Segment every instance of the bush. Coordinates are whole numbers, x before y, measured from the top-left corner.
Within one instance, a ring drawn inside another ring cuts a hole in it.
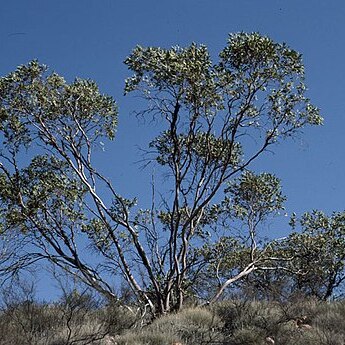
[[[222,321],[224,325],[222,331],[227,338],[233,340],[234,336],[237,337],[239,330],[246,332],[246,330],[255,329],[258,337],[264,337],[271,336],[277,333],[277,329],[282,322],[285,321],[285,316],[280,307],[276,303],[260,302],[253,302],[237,300],[230,301],[224,301],[215,306],[215,311]]]
[[[252,327],[247,327],[245,328],[239,329],[234,332],[233,336],[229,339],[232,345],[261,345],[265,344],[265,338],[266,338],[262,331],[258,328]]]
[[[221,333],[222,325],[221,319],[209,310],[202,308],[188,308],[178,313],[165,316],[155,321],[150,325],[146,327],[141,331],[123,336],[119,344],[137,345],[136,341],[140,342],[137,344],[148,344],[152,345],[159,344],[159,345],[170,344],[174,341],[180,341],[184,344],[200,344],[204,342],[218,341],[222,341],[224,338]]]
[[[234,300],[224,301],[206,308],[187,308],[178,313],[164,316],[141,328],[141,319],[127,308],[117,305],[104,306],[96,304],[84,295],[75,294],[67,299],[54,304],[39,303],[31,299],[9,303],[0,313],[0,345],[87,345],[170,345],[174,342],[180,342],[184,345],[197,345],[223,341],[233,345],[260,345],[267,344],[265,339],[269,336],[275,339],[277,345],[343,345],[345,337],[345,301],[323,302],[312,300],[296,300],[292,302],[282,303]],[[298,326],[296,322],[298,318],[311,326],[307,327]]]
[[[95,307],[94,303],[89,296],[75,294],[67,299],[63,299],[58,303],[39,303],[32,298],[27,300],[17,302],[13,300],[6,300],[6,306],[0,316],[0,344],[13,345],[23,344],[28,345],[58,345],[87,344],[89,343],[98,344],[108,332],[107,323],[99,309]]]

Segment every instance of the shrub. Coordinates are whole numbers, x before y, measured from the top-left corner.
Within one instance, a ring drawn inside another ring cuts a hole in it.
[[[132,345],[136,344],[135,341],[139,341],[139,344],[148,344],[152,345],[159,344],[159,345],[170,344],[174,341],[181,341],[185,344],[200,344],[203,342],[220,341],[224,339],[223,335],[221,334],[222,324],[221,319],[209,310],[202,308],[188,308],[176,314],[171,314],[154,321],[153,323],[142,330],[135,333],[127,334],[123,337],[119,344],[125,344]]]

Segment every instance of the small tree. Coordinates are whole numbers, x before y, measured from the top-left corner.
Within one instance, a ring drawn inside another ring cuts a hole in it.
[[[323,123],[318,111],[305,96],[304,71],[300,55],[283,44],[274,43],[271,39],[255,34],[240,33],[229,36],[228,45],[219,53],[220,61],[213,65],[206,47],[193,44],[186,48],[174,47],[170,49],[136,47],[125,62],[134,75],[126,80],[125,93],[138,92],[149,104],[140,114],[144,116],[160,116],[164,130],[149,143],[148,159],[156,164],[167,178],[160,192],[162,198],[158,204],[153,199],[151,208],[137,207],[137,200],[129,200],[119,195],[113,185],[93,164],[94,148],[102,137],[113,139],[117,120],[117,107],[112,97],[100,94],[95,82],[77,79],[69,85],[56,73],[48,74],[46,67],[33,61],[0,80],[0,110],[2,139],[0,187],[2,231],[29,238],[36,250],[32,246],[28,248],[38,258],[47,259],[78,277],[85,283],[111,299],[117,299],[114,288],[102,273],[106,270],[124,278],[139,300],[148,305],[157,315],[180,307],[204,264],[194,250],[213,243],[216,236],[215,230],[224,203],[240,210],[247,197],[245,190],[232,189],[231,181],[247,170],[250,164],[274,144],[297,133],[306,125],[318,125]],[[265,256],[257,256],[256,231],[252,226],[261,220],[261,210],[246,209],[247,225],[243,230],[250,238],[246,266],[233,277],[227,277],[213,294],[216,300],[228,285],[253,271]],[[77,240],[85,235],[104,260],[97,266],[83,254]],[[271,210],[264,191],[262,205],[268,208],[263,215],[280,207],[275,199]],[[224,191],[227,187],[235,196],[235,200],[227,200]]]
[[[291,220],[290,224],[295,231],[285,238],[271,242],[268,249],[270,257],[276,257],[275,265],[271,265],[271,269],[264,271],[257,270],[255,274],[249,278],[244,287],[248,288],[248,283],[252,288],[252,292],[265,297],[285,300],[294,296],[306,296],[316,298],[320,300],[326,300],[343,294],[343,290],[345,278],[345,212],[335,212],[329,216],[323,212],[314,210],[303,214],[299,219],[294,215]]]
[[[200,261],[202,265],[193,281],[197,281],[203,288],[196,284],[195,288],[200,290],[207,294],[211,291],[212,296],[211,301],[217,300],[227,287],[254,271],[264,271],[276,269],[277,263],[286,260],[287,257],[272,251],[272,242],[258,240],[258,232],[268,218],[274,216],[282,210],[285,199],[281,192],[280,181],[273,175],[266,173],[256,175],[252,172],[246,171],[237,179],[229,183],[225,191],[225,198],[218,210],[217,220],[221,220],[221,226],[227,235],[221,236],[218,241],[206,244],[201,248],[196,249],[197,255],[201,256]],[[219,291],[214,294],[215,289]]]
[[[339,293],[345,279],[345,216],[344,212],[335,212],[328,217],[323,211],[315,211],[311,212],[307,212],[299,219],[292,219],[292,225],[296,227],[300,225],[302,231],[292,233],[283,244],[281,243],[282,249],[289,252],[295,258],[291,263],[300,273],[291,277],[293,289],[307,295],[316,297],[322,300],[326,300]]]

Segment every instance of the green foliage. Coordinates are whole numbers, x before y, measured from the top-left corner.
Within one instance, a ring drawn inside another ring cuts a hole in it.
[[[227,93],[233,97],[240,99],[249,92],[252,88],[262,91],[270,103],[267,109],[269,114],[274,120],[278,122],[282,120],[282,129],[275,132],[274,135],[285,134],[289,134],[288,126],[294,125],[296,129],[306,123],[317,124],[321,124],[322,120],[316,108],[310,104],[308,99],[304,97],[305,86],[303,82],[304,76],[304,70],[301,55],[284,44],[275,43],[270,39],[257,33],[248,34],[244,33],[230,34],[227,47],[220,53],[221,61],[219,67],[223,73],[222,79],[227,84],[232,80],[236,86],[228,89]],[[259,107],[255,104],[248,107],[253,119],[259,114]],[[284,121],[288,127],[283,126]],[[300,107],[300,106],[305,107],[303,111]]]
[[[318,109],[313,106],[305,95],[304,72],[301,55],[283,44],[279,44],[256,33],[250,34],[241,33],[230,35],[227,45],[219,54],[219,63],[212,63],[206,47],[193,44],[186,48],[174,47],[170,49],[136,47],[125,62],[134,75],[126,80],[126,93],[136,91],[148,101],[148,107],[142,112],[143,116],[161,116],[169,127],[149,143],[153,151],[151,159],[163,167],[173,182],[170,189],[174,194],[174,204],[165,206],[168,210],[160,211],[158,218],[166,232],[183,236],[185,229],[192,228],[189,242],[197,237],[205,243],[196,247],[188,261],[193,268],[196,257],[213,258],[206,268],[209,272],[215,267],[220,271],[239,274],[246,264],[258,257],[264,252],[257,247],[256,239],[259,223],[283,209],[284,197],[280,189],[279,180],[268,172],[258,175],[246,171],[238,178],[233,178],[271,145],[277,141],[295,133],[307,124],[320,125],[322,121]],[[212,227],[226,217],[228,227],[237,219],[243,223],[250,240],[245,243],[231,234],[223,236],[217,243],[206,240],[214,235]],[[258,144],[257,151],[249,149],[246,140],[247,136],[256,137]],[[224,200],[219,204],[209,204],[216,195],[222,199],[221,190],[225,190]],[[196,271],[205,273],[204,269],[196,266],[189,278],[195,282],[193,275]],[[237,249],[229,250],[224,243],[238,244]],[[199,275],[200,283],[206,276]],[[239,261],[242,265],[234,267]],[[224,282],[228,278],[223,274]]]
[[[218,220],[223,219],[221,224],[223,228],[228,229],[229,235],[221,236],[217,240],[207,244],[195,251],[195,256],[202,257],[201,261],[206,263],[198,280],[196,279],[194,288],[208,293],[228,277],[235,277],[243,271],[254,260],[257,267],[256,270],[260,270],[261,266],[267,266],[271,264],[270,256],[280,257],[276,253],[272,254],[271,245],[264,242],[256,242],[256,233],[260,230],[259,227],[267,218],[274,216],[284,209],[283,205],[285,198],[282,194],[280,182],[274,175],[266,173],[256,174],[246,170],[240,177],[228,183],[225,192],[225,198],[218,207],[214,207],[216,214],[213,218]],[[240,233],[249,234],[249,236],[236,236],[233,228],[237,229],[241,229]],[[243,287],[246,284],[238,284]]]
[[[138,46],[134,49],[132,53],[125,61],[128,68],[134,72],[134,75],[126,80],[125,92],[127,93],[142,88],[148,95],[151,89],[166,92],[173,92],[179,89],[181,99],[184,104],[188,106],[192,104],[204,107],[213,107],[218,105],[219,97],[214,79],[214,73],[211,68],[212,64],[207,48],[203,45],[199,46],[193,43],[190,47],[182,48],[177,46],[170,49],[165,49],[153,47],[145,48]]]
[[[92,176],[85,170],[91,169],[91,153],[101,137],[113,139],[117,122],[117,107],[113,98],[101,94],[93,81],[78,79],[68,84],[64,79],[55,73],[49,73],[46,66],[34,61],[20,67],[15,71],[0,79],[1,149],[0,154],[0,218],[4,235],[12,236],[16,233],[21,244],[31,242],[36,251],[32,257],[22,253],[27,249],[18,247],[17,262],[9,262],[11,269],[20,269],[39,259],[47,258],[56,264],[69,268],[74,267],[84,268],[82,275],[96,275],[90,268],[82,264],[77,251],[75,240],[77,234],[88,220],[90,208],[86,206],[85,200],[90,189],[88,181]]]
[[[197,163],[199,159],[200,161],[215,165],[221,162],[226,163],[229,159],[229,152],[233,153],[231,158],[230,156],[230,163],[235,167],[239,165],[242,153],[240,143],[233,143],[229,140],[225,140],[221,138],[216,138],[213,134],[207,133],[185,134],[180,134],[177,139],[178,144],[181,148],[180,157],[181,160],[187,160],[192,156]],[[159,154],[157,157],[157,162],[161,165],[168,165],[172,166],[174,162],[174,144],[171,136],[171,132],[167,131],[156,138],[150,143],[150,147],[156,149]]]
[[[295,227],[300,225],[301,231],[290,234],[287,239],[277,244],[276,252],[283,256],[292,258],[286,263],[292,274],[286,274],[291,279],[290,283],[293,291],[317,297],[321,299],[327,299],[334,295],[343,286],[343,282],[345,278],[344,272],[345,256],[345,216],[343,212],[336,212],[329,216],[320,211],[306,212],[299,220],[294,216],[290,223]]]
[[[14,72],[0,79],[0,102],[2,142],[1,156],[0,197],[3,206],[1,216],[8,229],[18,226],[24,232],[31,230],[27,220],[34,216],[39,217],[44,223],[42,213],[48,210],[57,218],[56,212],[62,213],[71,222],[79,222],[83,217],[79,211],[77,205],[86,193],[82,182],[77,178],[68,155],[70,151],[78,151],[81,155],[87,145],[94,144],[98,137],[105,135],[113,139],[117,120],[117,109],[115,103],[110,97],[101,95],[95,83],[89,80],[76,79],[73,83],[67,84],[63,78],[54,73],[48,74],[46,65],[40,65],[37,61],[33,61],[28,64],[20,67]],[[60,149],[60,157],[50,153],[34,156],[28,166],[20,169],[19,152],[24,148],[27,154],[30,146],[34,144],[35,150],[42,145],[55,149],[62,143],[63,153]],[[12,164],[5,167],[6,160]]]
[[[66,163],[54,157],[46,156],[35,156],[26,168],[17,171],[11,177],[5,173],[0,174],[0,199],[3,204],[8,206],[3,208],[1,215],[4,226],[9,229],[19,228],[23,233],[30,231],[31,228],[27,221],[29,218],[34,217],[40,218],[41,224],[45,223],[43,214],[48,211],[52,216],[62,212],[66,220],[76,223],[82,220],[83,216],[78,210],[78,205],[85,192],[85,190]]]
[[[345,270],[344,212],[335,212],[329,216],[321,211],[314,211],[303,214],[299,219],[294,214],[290,223],[295,231],[281,240],[271,242],[266,251],[267,255],[275,257],[271,271],[257,271],[243,282],[240,289],[261,298],[278,299],[286,300],[298,296],[311,296],[323,300],[342,295],[345,277]]]
[[[186,48],[174,47],[170,49],[136,47],[125,62],[134,75],[126,80],[126,92],[138,91],[153,104],[148,110],[155,114],[160,113],[164,117],[169,117],[171,107],[180,112],[184,107],[186,111],[179,122],[181,133],[178,138],[182,162],[185,154],[193,154],[224,161],[226,151],[233,156],[226,158],[235,166],[240,157],[242,145],[234,139],[239,137],[237,126],[259,129],[261,133],[265,133],[268,141],[273,142],[282,136],[289,135],[307,124],[319,125],[323,122],[318,111],[304,95],[305,87],[303,83],[304,71],[301,55],[289,48],[284,44],[275,43],[267,37],[255,33],[251,34],[240,33],[230,35],[227,45],[220,54],[220,63],[213,65],[206,47],[194,44]],[[166,156],[174,151],[173,133],[167,131],[150,144],[157,149],[158,154],[157,159],[160,164],[166,164],[170,161]],[[221,135],[216,136],[207,129],[211,121],[216,122],[215,117],[222,113],[226,114],[231,112],[232,116],[224,115],[225,125],[219,124],[222,129]],[[195,125],[198,124],[198,132],[194,132]],[[203,147],[207,149],[208,155]]]
[[[268,173],[263,173],[256,175],[252,172],[247,171],[238,179],[229,183],[227,188],[225,189],[225,193],[229,195],[227,202],[228,209],[233,209],[235,218],[245,219],[250,215],[254,216],[255,221],[263,221],[268,215],[277,213],[279,211],[284,209],[283,205],[286,198],[282,195],[280,181],[276,176]]]
[[[55,73],[48,74],[47,66],[39,64],[36,60],[25,65],[18,67],[16,71],[0,79],[0,89],[1,105],[0,109],[2,121],[1,128],[5,137],[4,145],[18,147],[22,144],[31,144],[38,127],[63,137],[78,136],[81,140],[86,133],[90,139],[94,140],[101,135],[106,135],[113,139],[117,120],[117,107],[111,97],[100,94],[97,85],[91,80],[76,79],[73,83],[67,84],[63,78]]]
[[[263,222],[283,209],[284,198],[277,178],[269,173],[256,174],[248,171],[250,165],[276,143],[301,131],[305,126],[323,124],[319,111],[307,98],[301,55],[288,47],[256,33],[237,33],[230,36],[217,61],[213,62],[206,46],[193,43],[185,48],[136,47],[124,62],[133,74],[126,80],[125,93],[139,93],[147,103],[140,115],[158,117],[162,120],[162,131],[150,141],[147,162],[157,163],[160,176],[167,176],[166,183],[159,186],[153,185],[153,195],[160,195],[159,203],[153,198],[151,208],[140,204],[140,200],[119,195],[116,188],[93,164],[94,150],[101,140],[114,138],[117,121],[117,105],[111,97],[101,94],[96,83],[90,80],[76,79],[70,83],[34,60],[0,79],[0,138],[2,146],[0,153],[0,217],[3,235],[18,235],[20,247],[3,272],[8,273],[44,259],[62,268],[114,302],[118,301],[109,273],[124,280],[144,310],[148,305],[153,316],[181,309],[185,298],[196,293],[195,283],[205,279],[213,279],[209,296],[214,302],[230,284],[267,265],[273,247],[258,241],[258,233]],[[83,253],[84,243],[100,254],[97,264]],[[248,142],[248,137],[255,140],[256,146]]]

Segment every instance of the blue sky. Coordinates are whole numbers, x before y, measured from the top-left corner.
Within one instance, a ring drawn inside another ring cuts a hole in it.
[[[154,129],[147,125],[139,124],[132,112],[136,110],[137,102],[132,96],[123,97],[124,79],[129,76],[123,61],[136,44],[169,47],[173,45],[185,46],[193,42],[206,44],[214,58],[225,45],[228,33],[242,31],[257,31],[270,37],[279,42],[285,42],[291,47],[303,54],[306,71],[306,79],[309,90],[308,95],[321,110],[325,123],[323,127],[307,129],[304,134],[294,141],[287,141],[275,148],[275,154],[269,154],[254,165],[257,170],[272,172],[281,178],[284,192],[288,198],[286,205],[288,214],[294,211],[299,214],[307,210],[320,209],[330,212],[345,210],[345,99],[344,95],[345,85],[345,2],[341,0],[326,1],[268,0],[182,0],[168,1],[164,0],[128,1],[104,0],[13,0],[0,2],[0,76],[5,75],[20,65],[34,59],[46,64],[70,81],[77,76],[94,79],[102,91],[111,95],[117,100],[120,112],[118,132],[114,143],[107,144],[105,152],[99,151],[99,163],[107,175],[111,176],[115,184],[124,195],[147,197],[150,187],[147,172],[140,171],[139,164],[134,163],[140,159],[138,147],[143,147],[152,136]],[[272,229],[283,233],[287,229]]]

